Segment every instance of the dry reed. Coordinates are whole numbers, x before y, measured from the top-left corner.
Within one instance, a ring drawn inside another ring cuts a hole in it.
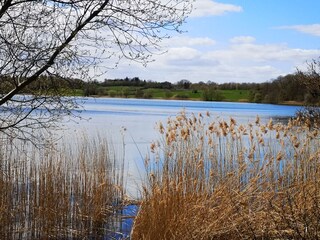
[[[101,138],[97,140],[86,140],[79,144],[72,143],[59,150],[51,148],[38,149],[24,144],[19,145],[17,149],[9,141],[2,144],[0,148],[0,239],[90,239],[105,238],[112,239],[118,229],[121,222],[118,212],[124,194],[121,181],[123,172],[115,158],[115,154],[105,140]]]
[[[132,236],[132,240],[141,239],[263,239],[320,239],[320,149],[319,130],[311,128],[294,120],[286,124],[275,123],[271,120],[267,123],[262,123],[258,117],[254,123],[244,124],[238,124],[231,118],[228,122],[221,119],[212,120],[209,113],[205,116],[189,116],[182,113],[175,118],[169,119],[166,125],[159,123],[159,130],[162,136],[160,141],[152,143],[151,150],[154,154],[154,158],[148,158],[145,162],[148,174],[143,192],[144,196],[139,213],[135,220]]]

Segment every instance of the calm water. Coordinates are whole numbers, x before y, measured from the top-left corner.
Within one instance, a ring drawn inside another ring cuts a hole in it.
[[[151,142],[157,140],[160,136],[156,129],[156,123],[161,121],[165,124],[169,117],[175,117],[179,112],[184,111],[188,114],[192,113],[196,114],[200,113],[205,114],[208,110],[213,119],[217,117],[227,120],[231,117],[235,118],[237,122],[243,123],[252,122],[258,114],[262,120],[266,122],[271,118],[275,121],[284,121],[295,114],[299,107],[293,106],[285,106],[266,104],[238,103],[216,102],[148,100],[132,99],[100,98],[87,98],[79,100],[84,100],[84,111],[81,115],[85,120],[78,121],[78,123],[71,122],[65,124],[64,139],[71,142],[76,138],[80,138],[85,134],[93,137],[97,135],[108,138],[118,153],[119,158],[125,157],[126,163],[126,171],[128,172],[126,189],[129,195],[134,198],[140,195],[139,192],[140,181],[144,178],[144,159],[147,154]],[[132,226],[133,219],[125,219],[121,224],[120,230],[124,236],[128,236]],[[135,215],[138,207],[133,205],[123,210],[128,212],[127,215]],[[115,234],[116,239],[121,237]]]
[[[165,123],[169,117],[173,117],[178,113],[184,110],[187,114],[196,113],[194,114],[210,112],[212,118],[219,117],[228,120],[231,116],[239,122],[245,123],[254,120],[258,114],[263,121],[267,121],[271,118],[276,121],[280,119],[286,119],[293,116],[300,107],[294,106],[287,106],[267,104],[241,103],[213,102],[191,101],[178,101],[130,99],[104,98],[84,98],[84,105],[85,110],[81,116],[88,120],[82,120],[77,123],[66,123],[67,129],[64,134],[66,138],[80,136],[85,132],[91,136],[99,135],[105,137],[112,142],[113,146],[119,147],[119,153],[124,152],[120,149],[125,145],[125,158],[127,162],[128,173],[127,184],[130,193],[134,196],[139,193],[137,187],[144,174],[143,160],[146,155],[151,142],[159,138],[158,132],[155,128],[157,123],[161,121]]]

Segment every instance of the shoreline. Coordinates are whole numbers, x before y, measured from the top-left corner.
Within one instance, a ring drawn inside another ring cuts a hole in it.
[[[265,104],[277,105],[294,106],[299,106],[303,107],[305,105],[304,102],[292,101],[285,101],[278,103],[273,103],[263,102],[259,103],[251,102],[246,99],[241,99],[238,101],[233,101],[226,99],[227,100],[217,101],[206,101],[199,98],[159,98],[155,97],[151,98],[145,98],[125,97],[118,96],[114,97],[111,97],[107,95],[90,95],[92,96],[87,96],[85,97],[100,98],[106,98],[113,99],[111,98],[128,99],[135,99],[154,100],[159,100],[170,101],[174,100],[187,101],[194,101],[213,102],[219,102],[238,103],[246,103]]]

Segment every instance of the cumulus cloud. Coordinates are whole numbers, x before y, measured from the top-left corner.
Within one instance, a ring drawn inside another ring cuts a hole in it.
[[[306,60],[314,58],[320,55],[320,50],[316,49],[309,49],[291,48],[284,44],[259,44],[255,43],[255,38],[250,36],[239,36],[230,39],[230,45],[220,50],[212,48],[209,52],[198,50],[192,47],[186,48],[175,48],[172,52],[168,51],[170,56],[163,57],[162,62],[163,69],[165,69],[166,65],[171,66],[171,72],[174,68],[177,73],[183,68],[184,77],[192,81],[199,81],[199,79],[204,81],[209,80],[220,82],[228,82],[232,81],[245,82],[263,82],[279,76],[280,75],[295,72],[295,68],[304,64]]]
[[[216,43],[215,40],[211,39],[207,37],[199,37],[195,38],[189,37],[183,36],[185,37],[178,36],[176,36],[171,38],[163,40],[163,44],[166,48],[168,46],[175,47],[179,47],[188,46],[186,47],[195,46],[211,46],[215,44]]]
[[[226,13],[227,12],[240,12],[243,10],[241,6],[236,6],[238,5],[220,3],[215,1],[209,0],[196,0],[194,4],[194,9],[190,16],[190,17],[194,17],[213,16],[222,15]]]
[[[229,48],[210,52],[207,54],[212,58],[222,59],[226,61],[230,61],[235,62],[239,61],[241,62],[245,61],[256,62],[281,61],[289,61],[295,63],[309,59],[319,55],[320,54],[320,50],[312,49],[308,49],[290,48],[285,44],[263,44],[245,43],[241,42],[237,44],[232,44]]]
[[[231,39],[230,40],[231,43],[239,44],[246,43],[251,43],[255,42],[255,38],[251,36],[238,36],[236,37],[235,37]]]
[[[311,24],[309,25],[302,25],[284,26],[278,27],[278,29],[288,29],[295,30],[299,32],[308,34],[320,37],[320,24]]]
[[[125,67],[123,63],[120,69],[110,72],[110,78],[115,77],[123,77],[127,76],[131,77],[138,76],[143,79],[149,79],[157,81],[165,81],[176,82],[182,79],[187,79],[193,82],[206,81],[210,80],[217,82],[262,82],[270,80],[282,75],[294,72],[296,67],[301,67],[308,60],[315,58],[320,55],[320,50],[316,49],[291,48],[285,44],[259,44],[255,42],[255,38],[251,36],[237,36],[229,40],[229,44],[222,49],[217,49],[217,46],[213,44],[215,41],[209,38],[197,38],[187,37],[175,39],[176,43],[169,45],[168,50],[165,54],[155,55],[155,62],[149,63],[147,69],[136,63],[131,63],[130,67]],[[202,48],[201,43],[208,43],[207,48]],[[181,40],[179,45],[178,39]]]
[[[200,52],[197,50],[193,48],[185,47],[181,47],[179,48],[173,48],[169,49],[168,53],[166,55],[166,59],[171,60],[192,60],[200,56]]]

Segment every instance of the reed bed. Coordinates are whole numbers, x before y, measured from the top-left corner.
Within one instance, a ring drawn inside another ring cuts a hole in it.
[[[239,124],[232,118],[227,121],[211,117],[209,113],[205,115],[191,116],[181,113],[177,117],[169,119],[166,125],[160,123],[158,127],[161,135],[160,140],[151,144],[151,151],[154,156],[146,159],[145,164],[148,174],[143,191],[144,199],[142,203],[132,231],[132,239],[239,239],[320,239],[320,151],[319,128],[313,128],[308,124],[302,124],[299,119],[290,121],[286,124],[275,123],[271,120],[263,124],[257,116],[256,122],[245,124]]]
[[[121,217],[119,213],[124,195],[123,184],[123,172],[121,168],[122,163],[116,160],[115,153],[104,138],[103,139],[75,141],[71,144],[66,144],[62,149],[48,148],[35,148],[27,144],[22,144],[17,147],[10,142],[3,142],[0,148],[0,239],[112,239],[116,237],[120,239],[121,235],[116,233],[121,225]]]

